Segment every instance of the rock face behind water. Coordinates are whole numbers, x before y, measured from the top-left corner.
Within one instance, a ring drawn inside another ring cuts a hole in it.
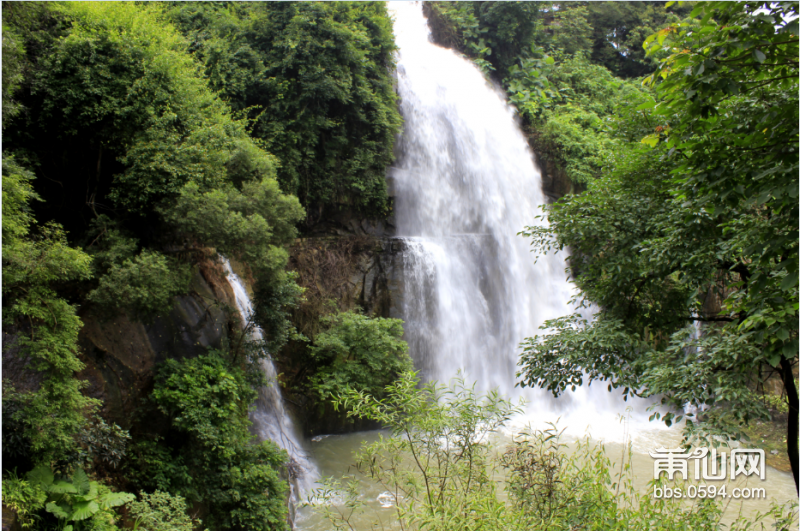
[[[293,312],[292,319],[298,330],[309,338],[319,332],[319,320],[321,316],[339,311],[357,310],[370,317],[401,318],[403,286],[403,252],[406,245],[404,241],[390,236],[378,237],[364,233],[360,228],[371,221],[354,222],[353,228],[336,236],[314,236],[298,239],[290,250],[289,269],[298,274],[297,283],[306,290],[304,294],[305,301]],[[293,366],[292,361],[300,355],[297,351],[305,348],[305,344],[290,343],[275,360],[284,376],[284,396],[289,400],[287,405],[303,427],[305,434],[310,436],[373,429],[375,425],[348,418],[329,407],[322,411],[309,408],[309,399],[293,388],[295,377],[302,367]]]
[[[207,352],[208,348],[221,348],[228,334],[229,318],[225,308],[235,307],[231,290],[219,265],[207,260],[194,270],[189,294],[175,298],[173,309],[144,323],[133,320],[124,314],[106,318],[87,312],[81,316],[84,323],[79,339],[86,368],[77,376],[89,383],[86,393],[103,401],[102,416],[126,429],[131,426],[139,399],[151,391],[155,365],[169,358],[191,358]]]

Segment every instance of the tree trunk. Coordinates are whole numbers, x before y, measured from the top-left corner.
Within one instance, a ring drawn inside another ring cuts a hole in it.
[[[800,457],[798,453],[798,391],[795,384],[791,361],[783,357],[780,364],[781,368],[781,375],[789,404],[787,439],[787,449],[796,488],[800,492],[798,480],[798,461]]]

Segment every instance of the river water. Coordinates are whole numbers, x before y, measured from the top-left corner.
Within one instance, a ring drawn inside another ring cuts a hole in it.
[[[399,53],[397,71],[404,127],[398,146],[400,155],[392,173],[395,183],[398,236],[405,241],[403,317],[411,355],[424,379],[446,382],[460,372],[481,391],[497,389],[507,398],[526,400],[525,413],[511,421],[508,433],[497,436],[499,447],[510,433],[526,426],[541,427],[556,419],[572,439],[589,434],[595,440],[604,440],[609,456],[621,455],[624,440],[632,441],[634,474],[642,489],[653,477],[653,459],[646,453],[659,447],[678,448],[680,430],[648,421],[647,403],[637,400],[624,402],[619,394],[609,393],[604,385],[584,386],[555,400],[548,392],[515,387],[520,341],[535,334],[543,321],[575,312],[570,300],[575,292],[565,275],[565,253],[534,258],[527,240],[516,233],[535,223],[544,199],[541,176],[511,107],[474,64],[452,51],[434,45],[419,2],[390,2]],[[376,432],[316,438],[310,451],[322,474],[339,477],[348,472],[354,449],[377,436]],[[746,502],[744,512],[767,508],[770,502],[797,499],[791,475],[770,469],[766,486],[768,502]],[[393,510],[380,498],[381,488],[361,477],[361,497],[375,511],[357,523],[356,528],[369,529],[377,516],[390,529]],[[329,529],[311,507],[299,511],[299,529]]]

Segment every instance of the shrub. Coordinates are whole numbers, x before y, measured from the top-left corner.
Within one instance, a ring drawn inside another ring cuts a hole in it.
[[[287,454],[270,441],[257,442],[249,431],[250,423],[248,415],[256,394],[242,369],[215,353],[186,360],[167,360],[159,370],[152,398],[157,407],[172,420],[173,440],[184,440],[177,453],[193,476],[185,494],[194,500],[203,502],[210,510],[206,521],[212,528],[263,531],[285,529],[286,525],[288,485],[279,477],[278,470],[286,464]]]
[[[2,498],[3,506],[8,508],[17,513],[17,516],[23,528],[27,528],[31,527],[36,519],[36,513],[40,510],[44,508],[47,495],[44,489],[39,485],[25,480],[18,477],[15,472],[11,472],[2,480]]]
[[[310,387],[320,401],[328,400],[331,396],[341,394],[348,386],[379,398],[384,396],[384,388],[391,383],[402,373],[412,368],[407,343],[401,339],[403,334],[402,321],[398,319],[371,318],[352,312],[344,312],[331,316],[322,317],[321,322],[329,328],[316,336],[310,350],[311,359],[319,366],[310,380]]]
[[[191,275],[188,266],[176,263],[160,253],[145,250],[134,258],[125,260],[121,265],[112,265],[108,272],[100,278],[98,287],[89,294],[88,299],[104,308],[126,308],[139,317],[147,317],[171,310],[174,296],[187,292]]]
[[[159,490],[152,493],[141,493],[138,500],[130,503],[129,512],[135,523],[135,529],[145,531],[192,531],[197,526],[201,525],[201,521],[192,519],[187,513],[188,508],[185,499],[180,496],[174,496]]]
[[[40,465],[28,474],[28,481],[37,488],[42,489],[47,495],[45,510],[57,519],[63,531],[108,531],[117,529],[115,524],[117,517],[112,508],[123,505],[134,499],[133,494],[122,492],[113,492],[107,487],[90,479],[82,469],[78,469],[69,477],[55,474],[48,465]]]

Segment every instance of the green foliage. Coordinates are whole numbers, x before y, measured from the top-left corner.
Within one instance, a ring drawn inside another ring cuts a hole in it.
[[[284,191],[297,194],[314,222],[323,208],[350,206],[371,214],[384,215],[389,207],[384,178],[385,169],[391,162],[394,137],[401,126],[391,79],[394,45],[390,20],[383,4],[339,2],[334,3],[178,4],[170,11],[170,17],[190,40],[196,57],[204,64],[207,78],[235,110],[243,110],[252,122],[252,136],[265,141],[265,146],[281,160],[278,177]]]
[[[173,427],[183,432],[191,433],[194,439],[203,446],[215,447],[215,441],[230,439],[235,435],[245,431],[248,425],[247,414],[250,404],[256,399],[256,392],[247,384],[241,371],[230,368],[223,358],[215,355],[208,355],[181,362],[173,359],[166,360],[159,370],[159,379],[151,397],[162,411],[171,418]],[[226,452],[226,448],[220,448],[222,452]]]
[[[188,266],[176,263],[160,253],[146,250],[131,259],[127,259],[120,265],[112,265],[108,272],[99,279],[99,286],[88,295],[88,300],[97,304],[104,308],[123,308],[142,318],[150,317],[158,313],[168,312],[172,307],[173,297],[187,292],[190,280],[190,272]]]
[[[193,475],[191,481],[181,493],[191,499],[203,502],[209,509],[208,524],[215,528],[239,530],[264,530],[285,529],[287,484],[278,476],[278,469],[286,464],[287,454],[270,441],[257,443],[249,430],[248,410],[256,395],[242,370],[214,353],[185,361],[167,360],[159,371],[152,399],[159,409],[170,418],[173,431],[184,436],[185,442],[179,449],[179,455]]]
[[[90,466],[96,469],[105,468],[116,469],[125,457],[127,444],[130,439],[128,432],[115,424],[108,425],[101,417],[95,415],[84,427],[77,438],[80,446],[80,454],[79,461],[82,461],[84,466]]]
[[[152,493],[141,493],[139,499],[130,503],[129,512],[135,523],[134,528],[144,531],[192,531],[203,522],[191,518],[187,513],[188,507],[186,502],[182,497],[173,495],[157,490]]]
[[[274,278],[258,279],[254,291],[254,319],[261,328],[265,341],[265,348],[270,352],[277,352],[290,338],[295,337],[296,331],[290,319],[290,309],[296,307],[302,297],[303,289],[296,283],[297,275],[293,272],[279,272]]]
[[[539,38],[547,43],[549,49],[561,51],[567,56],[571,56],[579,54],[584,55],[591,49],[593,32],[592,21],[588,6],[580,2],[560,3],[558,10],[552,10],[553,19],[547,27],[549,34],[547,38]]]
[[[89,243],[83,246],[92,259],[92,265],[95,276],[100,276],[105,273],[113,266],[121,266],[126,260],[131,259],[135,256],[138,248],[138,240],[130,235],[121,225],[118,220],[114,220],[105,214],[101,214],[90,222],[90,228],[86,234],[86,238]]]
[[[556,64],[539,61],[527,60],[512,68],[507,84],[510,98],[530,125],[532,145],[541,157],[561,168],[573,182],[586,183],[599,177],[613,155],[625,148],[625,140],[615,126],[616,122],[633,118],[620,110],[626,106],[646,102],[647,92],[636,84],[616,78],[606,68],[590,63],[583,54],[579,53],[572,57],[565,57]]]
[[[189,183],[182,190],[176,203],[162,206],[161,211],[166,221],[175,227],[180,233],[196,240],[200,245],[213,246],[222,254],[242,260],[258,273],[274,274],[284,268],[288,259],[286,251],[277,245],[289,242],[296,232],[293,225],[303,216],[303,210],[295,197],[283,195],[274,179],[266,178],[259,182],[245,182],[241,191],[231,186],[202,193],[196,183]]]
[[[311,358],[317,367],[313,375],[309,379],[309,386],[320,402],[342,393],[348,386],[378,398],[382,398],[384,388],[403,373],[412,369],[407,343],[401,339],[403,334],[402,321],[398,319],[371,318],[352,312],[345,312],[330,316],[322,317],[321,322],[328,329],[316,336],[309,350]]]
[[[143,213],[162,197],[175,194],[185,182],[194,181],[211,188],[220,182],[228,156],[226,147],[236,138],[244,138],[243,129],[231,120],[226,110],[197,74],[197,67],[185,50],[185,42],[175,30],[159,20],[160,7],[155,5],[116,4],[99,2],[90,5],[66,4],[59,7],[72,23],[70,34],[59,42],[51,56],[43,58],[35,83],[34,93],[40,98],[39,117],[62,135],[79,136],[96,156],[99,174],[104,150],[124,163],[124,171],[116,175],[110,197],[117,205]],[[94,191],[109,185],[93,182]],[[95,175],[98,182],[106,176]],[[93,202],[102,199],[92,196]]]
[[[711,408],[686,421],[686,437],[739,436],[743,425],[753,419],[768,418],[769,413],[755,392],[770,367],[779,369],[789,401],[791,420],[798,400],[791,367],[797,363],[798,259],[797,153],[798,149],[797,22],[785,23],[797,14],[797,4],[768,4],[761,13],[754,4],[699,3],[692,14],[700,19],[675,25],[647,38],[651,52],[667,53],[652,81],[657,97],[641,104],[629,116],[645,112],[638,125],[623,132],[630,140],[643,137],[638,147],[628,144],[581,197],[570,196],[545,209],[550,225],[528,228],[539,254],[569,248],[573,251],[570,268],[583,300],[601,308],[592,324],[574,316],[545,323],[553,332],[527,340],[521,364],[524,384],[546,386],[557,395],[568,386],[599,380],[641,395],[656,397],[679,412],[686,403]],[[797,423],[789,420],[788,455],[796,457]],[[666,424],[682,418],[667,413]],[[693,323],[703,323],[699,336]]]
[[[13,242],[17,243],[29,234],[31,228],[36,222],[32,213],[30,203],[40,199],[33,189],[32,183],[34,176],[31,172],[19,164],[11,157],[4,156],[2,163],[2,173],[3,181],[2,192],[3,214],[2,232],[3,240],[9,243]]]
[[[643,48],[643,42],[648,36],[661,29],[677,23],[691,11],[691,7],[671,2],[585,2],[588,12],[587,16],[592,25],[592,47],[590,53],[593,62],[606,67],[616,76],[627,78],[639,77],[650,73],[656,68],[656,63],[652,57],[647,57]]]
[[[3,505],[16,513],[23,529],[27,529],[31,527],[37,518],[36,513],[44,508],[47,497],[47,493],[41,485],[27,481],[18,477],[13,471],[4,477],[2,483],[2,495]]]
[[[70,247],[60,226],[50,223],[32,232],[35,221],[29,209],[29,202],[37,198],[31,187],[32,175],[10,158],[4,156],[2,169],[3,185],[3,324],[15,330],[15,337],[4,344],[4,348],[18,348],[18,355],[29,358],[30,368],[42,373],[41,384],[36,392],[16,392],[13,387],[4,386],[4,409],[8,399],[17,404],[11,420],[16,423],[29,446],[27,454],[35,459],[50,460],[60,458],[74,446],[73,436],[84,422],[84,413],[97,405],[95,401],[80,394],[83,383],[72,377],[84,366],[77,356],[77,338],[81,324],[74,307],[56,294],[56,288],[63,283],[88,278],[90,259],[85,253]]]
[[[162,442],[162,438],[157,436],[151,439],[142,437],[132,443],[127,449],[123,472],[128,480],[142,490],[152,491],[159,490],[188,495],[192,479],[189,469],[180,454],[174,456],[172,449]]]
[[[723,238],[715,242],[720,266],[741,276],[724,302],[729,311],[740,316],[737,324],[770,349],[770,365],[777,366],[781,358],[793,359],[797,357],[798,207],[798,70],[797,5],[792,3],[770,5],[768,13],[757,13],[753,7],[744,8],[715,3],[700,3],[692,13],[702,18],[700,31],[690,31],[687,23],[653,37],[650,52],[668,47],[672,54],[664,60],[657,76],[662,79],[656,88],[660,99],[653,112],[670,118],[670,128],[663,131],[668,155],[679,154],[683,157],[675,162],[676,199],[689,202],[691,215],[697,219],[710,218]]]
[[[45,510],[59,520],[61,529],[65,531],[97,530],[115,530],[116,514],[111,509],[125,504],[135,499],[133,494],[122,492],[112,492],[106,487],[90,479],[83,470],[77,469],[71,477],[56,476],[48,465],[41,465],[27,474],[29,483],[47,493]]]
[[[541,12],[539,4],[535,2],[490,2],[426,2],[426,8],[435,34],[445,45],[452,46],[472,57],[485,72],[495,71],[501,80],[508,75],[510,68],[521,60],[531,57],[536,29],[540,22]]]
[[[168,206],[188,183],[196,184],[202,194],[232,184],[241,188],[248,181],[259,182],[274,175],[275,159],[254,144],[245,130],[245,122],[232,119],[228,106],[209,89],[182,36],[162,17],[162,4],[122,4],[98,2],[91,5],[51,4],[45,8],[68,21],[68,35],[50,43],[29,75],[30,90],[23,100],[30,109],[26,123],[12,129],[11,142],[15,149],[23,149],[39,164],[37,172],[59,176],[42,184],[43,196],[86,206],[86,211],[68,219],[79,231],[90,230],[89,246],[106,244],[97,254],[107,253],[119,244],[117,256],[107,257],[120,266],[120,259],[133,258],[132,243],[138,239],[144,247],[154,247],[153,234],[143,229],[142,220],[152,227],[154,209],[165,199]],[[98,272],[105,272],[113,263],[98,264]],[[45,155],[41,147],[46,142],[52,149]],[[48,188],[49,183],[56,183],[59,188]],[[279,238],[287,236],[283,226]]]
[[[399,381],[386,387],[386,399],[381,400],[350,388],[338,397],[337,403],[350,409],[352,415],[376,420],[388,428],[391,434],[363,447],[356,457],[358,470],[380,483],[391,494],[402,529],[451,530],[556,530],[591,529],[618,530],[641,529],[680,530],[688,529],[719,530],[723,506],[711,499],[690,505],[673,498],[653,498],[652,489],[665,483],[653,480],[644,491],[634,485],[629,443],[617,476],[612,474],[612,465],[601,446],[582,439],[567,446],[555,425],[545,430],[527,430],[514,436],[511,443],[500,456],[492,451],[489,436],[504,425],[516,408],[493,392],[479,397],[459,379],[450,388],[433,384],[420,385],[415,373],[404,373]],[[333,509],[326,503],[321,508],[335,529],[353,529],[353,516],[365,507],[358,497],[357,482],[354,478],[347,484],[329,478],[316,494],[316,500],[329,502],[334,495],[345,495],[344,509]],[[789,529],[795,518],[795,507],[777,507],[748,521],[738,517],[731,529],[751,529],[754,524]],[[498,497],[501,483],[505,486],[507,502]]]
[[[18,90],[23,79],[24,59],[25,50],[22,40],[14,27],[4,23],[2,29],[3,34],[2,45],[2,89],[3,127],[5,127],[7,120],[16,115],[22,110],[21,105],[14,100],[14,93]]]

